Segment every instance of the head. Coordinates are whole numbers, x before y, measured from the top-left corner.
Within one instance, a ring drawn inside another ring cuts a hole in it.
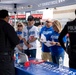
[[[51,19],[47,19],[46,21],[46,25],[48,28],[52,26],[52,20]]]
[[[23,29],[23,25],[24,27],[23,23],[19,22],[18,24],[17,22],[17,29],[18,31],[22,31]]]
[[[34,25],[34,17],[32,15],[28,16],[28,20],[27,18],[28,22],[29,27],[30,26]]]
[[[53,27],[56,32],[60,33],[62,29],[61,23],[57,20],[56,19],[53,23]]]
[[[9,20],[9,15],[7,10],[3,9],[1,10],[0,11],[0,19],[2,19],[6,21],[7,23]]]

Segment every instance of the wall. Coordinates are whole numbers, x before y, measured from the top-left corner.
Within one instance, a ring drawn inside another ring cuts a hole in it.
[[[76,5],[69,5],[71,6],[58,7],[54,8],[53,13],[54,13],[53,16],[54,19],[58,19],[61,23],[63,28],[64,26],[67,22],[68,21],[75,19],[76,15],[75,17],[75,13]]]
[[[76,8],[76,5],[69,5],[71,6],[58,7],[54,8],[54,12],[53,10],[54,14],[53,17],[55,18],[59,18],[60,20],[60,18],[64,19],[62,18],[74,19],[75,17],[75,13],[74,12]]]

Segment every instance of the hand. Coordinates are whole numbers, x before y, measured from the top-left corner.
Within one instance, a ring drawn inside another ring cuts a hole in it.
[[[40,42],[45,43],[46,43],[46,40],[42,39],[40,39]]]
[[[29,43],[33,42],[38,38],[31,37],[33,38],[29,39]]]
[[[20,36],[18,36],[20,40],[24,39]]]
[[[40,39],[40,42],[44,41],[42,40],[44,39]]]
[[[52,45],[56,45],[56,42],[52,41],[49,43]]]
[[[42,44],[40,42],[40,47],[42,47]]]
[[[29,44],[28,45],[27,47],[30,48],[33,46]]]

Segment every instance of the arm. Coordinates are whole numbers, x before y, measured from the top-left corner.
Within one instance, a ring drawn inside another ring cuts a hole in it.
[[[15,46],[20,50],[24,49],[18,44],[18,45]]]
[[[65,26],[60,34],[58,39],[61,45],[64,49],[65,51],[66,49],[65,45],[63,41],[63,37],[68,33],[67,26],[66,24]]]
[[[27,42],[25,39],[26,38],[23,38],[24,44],[29,48],[30,48],[32,47],[33,46],[28,43]]]
[[[18,44],[19,44],[20,41],[14,29],[11,25],[7,23],[4,27],[5,34],[9,41],[12,47],[14,47]]]
[[[25,38],[23,38],[24,43],[27,47],[28,45],[28,44]]]
[[[61,46],[60,42],[51,41],[51,44],[54,45]],[[67,39],[66,36],[62,39],[64,44],[66,47],[66,43]]]
[[[18,35],[19,39],[22,40],[23,40],[22,36]]]
[[[51,45],[55,45],[60,46],[62,45],[58,42],[55,42],[54,41],[50,42]]]

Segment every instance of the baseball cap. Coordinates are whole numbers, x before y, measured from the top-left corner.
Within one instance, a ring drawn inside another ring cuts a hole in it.
[[[29,18],[26,20],[30,21],[33,21],[34,19],[35,18],[31,15],[27,17]]]

